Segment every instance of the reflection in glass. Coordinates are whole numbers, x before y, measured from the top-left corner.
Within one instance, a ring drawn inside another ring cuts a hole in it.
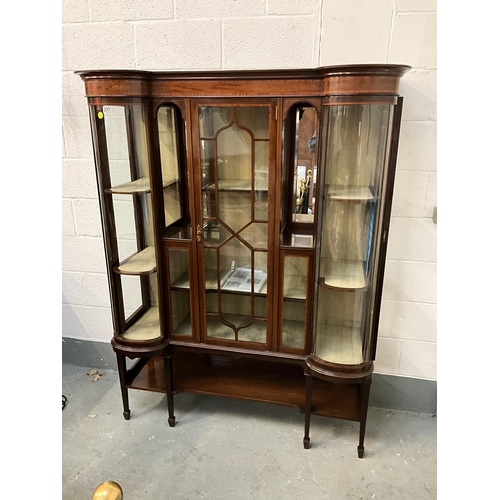
[[[317,167],[316,141],[319,122],[317,116],[316,111],[313,107],[305,106],[297,107],[293,112],[295,121],[294,154],[294,199],[292,220],[295,222],[314,222],[315,200],[315,190]]]
[[[176,125],[176,111],[174,107],[166,105],[159,108],[157,116],[162,179],[165,223],[167,227],[182,217],[181,209],[179,167],[178,148],[177,150],[178,139]]]

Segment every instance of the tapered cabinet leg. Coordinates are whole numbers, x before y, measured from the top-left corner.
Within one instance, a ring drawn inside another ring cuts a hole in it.
[[[128,390],[126,386],[126,357],[121,355],[117,354],[117,363],[119,375],[121,390],[123,405],[123,410],[124,408],[123,415],[125,420],[129,420],[131,412],[130,411],[129,405]]]
[[[312,395],[312,387],[313,377],[307,373],[305,376],[305,430],[304,434],[303,445],[305,449],[309,449],[310,445],[310,439],[309,435],[310,425],[311,407]]]
[[[359,437],[358,454],[358,458],[363,458],[364,454],[364,441],[366,425],[367,417],[368,406],[370,387],[371,383],[362,383],[361,386],[361,413],[360,428]]]
[[[172,359],[170,355],[166,355],[164,358],[164,366],[166,378],[166,384],[168,412],[168,422],[170,427],[174,427],[175,425],[174,407],[173,388],[173,380]]]

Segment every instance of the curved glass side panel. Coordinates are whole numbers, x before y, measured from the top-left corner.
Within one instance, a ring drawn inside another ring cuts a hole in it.
[[[121,105],[90,106],[97,150],[99,186],[107,256],[110,268],[113,314],[116,335],[124,339],[135,341],[151,341],[161,337],[159,322],[157,272],[150,175],[147,130],[147,110],[144,105]]]
[[[314,322],[314,353],[317,357],[329,362],[348,365],[359,364],[368,360],[371,337],[371,319],[374,312],[376,275],[385,195],[384,189],[389,153],[390,133],[392,126],[393,106],[384,104],[326,105],[323,134],[325,152],[323,163],[324,174],[321,194],[322,212],[322,222],[319,236],[320,246],[316,280],[317,298]]]

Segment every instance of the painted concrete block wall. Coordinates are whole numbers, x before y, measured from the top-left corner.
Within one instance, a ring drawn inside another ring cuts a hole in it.
[[[413,70],[404,77],[401,87],[405,99],[378,347],[375,372],[436,380],[436,244],[437,226],[431,221],[436,199],[436,1],[431,0],[257,0],[250,2],[243,0],[150,0],[142,2],[127,0],[62,0],[62,124],[63,128],[62,161],[62,245],[63,337],[109,343],[113,334],[89,122],[83,83],[73,72],[77,70],[114,68],[158,70],[294,68],[356,63],[399,63],[412,65]]]

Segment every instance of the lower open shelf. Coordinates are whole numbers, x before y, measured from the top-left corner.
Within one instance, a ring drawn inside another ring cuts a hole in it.
[[[172,355],[174,393],[187,392],[272,403],[297,407],[300,411],[304,411],[305,399],[305,378],[302,366],[297,364],[279,363],[257,359],[234,359],[228,356],[210,355],[187,352],[177,352]],[[314,378],[313,383],[312,414],[356,421],[360,420],[359,385],[335,384]],[[128,388],[166,393],[166,383],[163,359],[159,357],[154,357],[147,360],[127,384]]]

